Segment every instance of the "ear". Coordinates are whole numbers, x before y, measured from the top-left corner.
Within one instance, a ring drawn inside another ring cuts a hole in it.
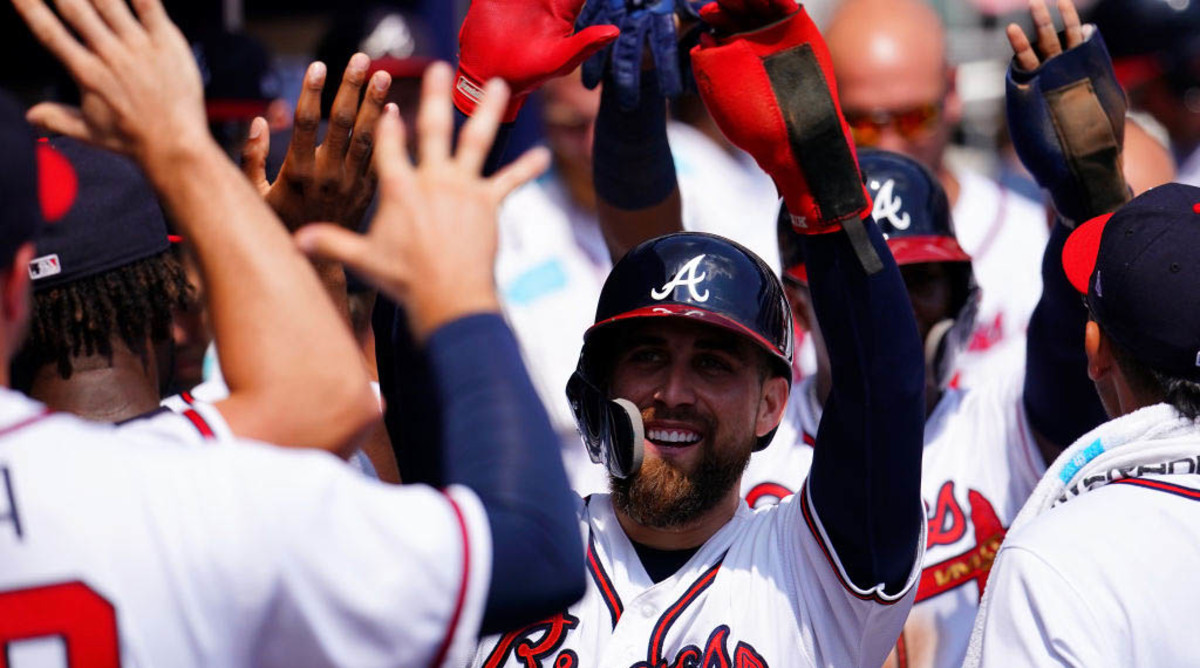
[[[769,433],[779,425],[787,404],[790,388],[790,382],[785,378],[778,376],[773,376],[763,383],[756,424],[756,437],[762,437]]]
[[[10,266],[0,273],[0,316],[6,326],[15,323],[19,324],[18,331],[22,331],[30,312],[31,280],[29,273],[29,266],[35,255],[35,249],[32,242],[26,242],[19,247]],[[19,341],[12,341],[11,345],[15,348]]]
[[[810,316],[811,310],[811,303],[808,291],[804,288],[790,284],[785,283],[784,287],[784,291],[796,322],[801,329],[806,332],[811,332],[815,324]]]
[[[943,102],[943,108],[944,124],[948,126],[956,125],[961,121],[963,114],[963,105],[962,100],[957,90],[957,68],[953,66],[946,66],[945,77],[946,91]]]
[[[1095,321],[1088,321],[1085,336],[1085,350],[1088,360],[1088,376],[1094,382],[1098,382],[1111,374],[1116,364],[1112,351],[1111,344],[1103,334]]]

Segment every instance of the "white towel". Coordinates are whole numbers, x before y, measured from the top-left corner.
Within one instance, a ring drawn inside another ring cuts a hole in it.
[[[1009,528],[1008,535],[1047,510],[1118,479],[1151,475],[1168,475],[1174,473],[1195,473],[1200,451],[1200,428],[1167,404],[1157,404],[1136,411],[1101,425],[1083,436],[1063,452],[1049,468]],[[976,668],[980,662],[982,647],[982,631],[988,611],[990,588],[986,588],[981,600],[963,668]]]

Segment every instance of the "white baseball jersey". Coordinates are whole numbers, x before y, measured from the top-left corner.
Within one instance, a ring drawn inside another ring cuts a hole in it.
[[[1026,332],[1029,319],[1041,295],[1041,261],[1050,231],[1044,207],[990,179],[966,170],[956,170],[960,191],[952,212],[957,238],[962,247],[972,258],[973,272],[982,291],[982,296],[973,336],[966,349],[958,357],[955,387],[969,387],[981,384],[1023,362]]]
[[[741,481],[741,495],[752,509],[775,504],[800,489],[809,472],[813,455],[813,447],[821,413],[821,406],[815,394],[815,375],[793,385],[788,404],[775,437],[765,449],[753,454]]]
[[[1194,622],[1200,615],[1200,427],[1164,404],[1157,404],[1106,423],[1081,438],[1054,462],[1021,512],[1000,551],[975,630],[967,663],[972,666],[1085,666],[1092,668],[1139,666],[1188,666],[1197,664]]]
[[[565,466],[573,489],[582,496],[609,490],[606,469],[591,462],[580,440],[564,391],[577,363],[585,330],[593,324],[600,292],[612,264],[595,215],[576,206],[553,171],[517,190],[504,201],[499,217],[499,248],[495,273],[504,313],[519,342],[526,367],[559,437]],[[685,229],[719,234],[740,242],[778,268],[778,252],[775,230],[778,200],[771,180],[750,161],[748,165],[722,150],[694,129],[672,123],[669,135],[679,177]]]
[[[124,430],[149,430],[162,440],[174,442],[185,442],[200,445],[217,441],[232,442],[238,439],[214,404],[229,397],[229,391],[222,378],[218,377],[204,382],[189,391],[167,397],[161,401],[161,408],[156,412],[121,423],[119,427]],[[346,462],[368,478],[379,479],[374,466],[362,450],[357,450]],[[372,388],[378,400],[379,388],[377,383],[371,382]]]
[[[583,502],[580,513],[590,579],[585,597],[563,613],[523,629],[484,639],[472,665],[477,667],[632,668],[711,666],[758,668],[793,666],[857,666],[877,668],[900,630],[914,594],[916,567],[904,591],[892,598],[847,584],[841,566],[805,493],[756,512],[740,505],[734,517],[701,547],[677,573],[656,584],[652,582],[617,519],[608,495],[595,495]]]
[[[491,541],[484,509],[470,490],[386,486],[363,479],[326,453],[282,449],[259,444],[217,442],[199,448],[152,438],[152,431],[125,430],[46,411],[45,407],[9,390],[0,390],[0,639],[9,666],[395,666],[464,665],[475,645],[490,577]]]
[[[1024,365],[1002,378],[970,390],[948,390],[926,422],[922,469],[922,495],[927,511],[926,549],[915,603],[896,647],[884,665],[899,668],[958,668],[964,656],[981,595],[1000,541],[1045,469],[1025,416],[1021,394]],[[751,505],[760,506],[797,489],[804,478],[788,468],[786,452],[773,452],[774,445],[755,455],[742,485],[743,495]],[[788,414],[797,416],[801,433],[814,435],[821,411],[812,394],[813,381],[802,383],[793,394],[813,398],[799,402],[802,409]],[[812,447],[800,441],[793,446],[796,459],[811,461]]]

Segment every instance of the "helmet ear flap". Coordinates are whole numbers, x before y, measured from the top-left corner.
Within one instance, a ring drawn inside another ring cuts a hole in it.
[[[630,401],[621,398],[610,400],[602,392],[586,379],[580,371],[576,371],[568,382],[567,394],[580,435],[591,459],[595,463],[604,465],[615,478],[626,478],[639,471],[644,455],[644,427],[639,409]]]

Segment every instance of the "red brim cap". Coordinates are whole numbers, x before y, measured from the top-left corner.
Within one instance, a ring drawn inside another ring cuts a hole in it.
[[[249,121],[256,117],[265,115],[271,101],[265,100],[210,99],[205,102],[206,114],[209,122]]]
[[[662,317],[684,317],[732,331],[750,338],[776,356],[783,357],[783,351],[753,330],[734,320],[708,310],[682,304],[664,304],[657,306],[645,307],[626,312],[595,324],[584,335],[588,336],[596,330],[615,323],[632,319]]]
[[[1080,294],[1088,294],[1090,278],[1095,268],[1102,234],[1106,225],[1113,214],[1109,213],[1091,219],[1076,228],[1070,235],[1065,243],[1062,255],[1063,268],[1069,282]]]
[[[368,73],[368,78],[378,71],[385,71],[395,79],[409,79],[422,77],[426,69],[435,61],[431,58],[421,57],[413,57],[400,59],[389,56],[384,56],[371,62]]]
[[[893,237],[888,239],[887,243],[898,265],[944,262],[970,262],[971,258],[952,237],[932,235]]]

